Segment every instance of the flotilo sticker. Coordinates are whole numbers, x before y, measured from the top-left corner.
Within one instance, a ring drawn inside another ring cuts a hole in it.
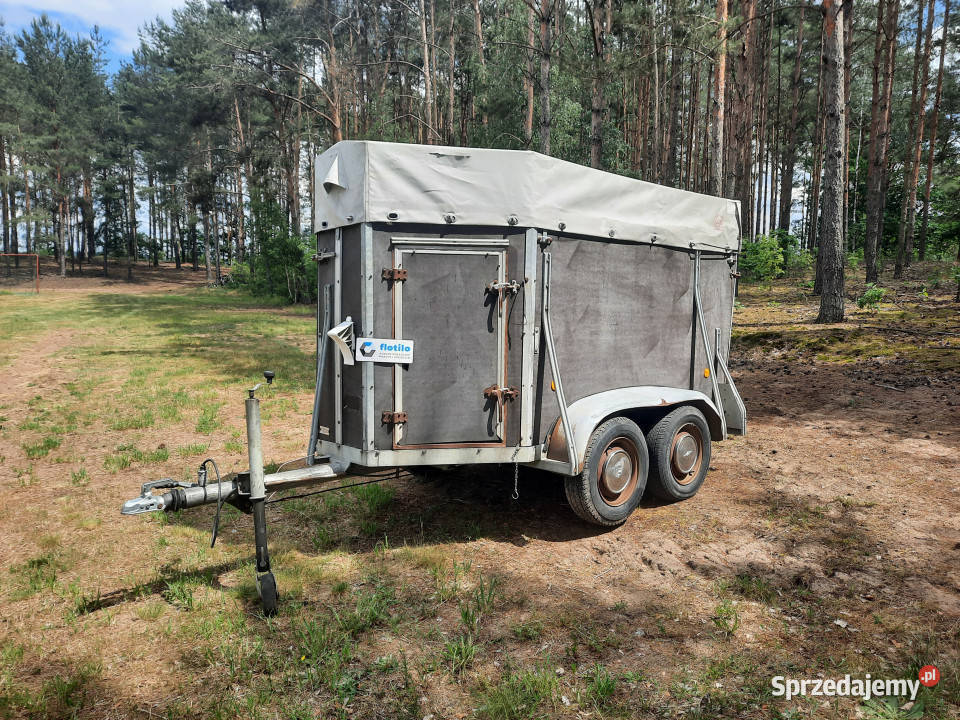
[[[414,341],[380,338],[362,338],[357,339],[355,360],[362,361],[406,364],[412,362]]]

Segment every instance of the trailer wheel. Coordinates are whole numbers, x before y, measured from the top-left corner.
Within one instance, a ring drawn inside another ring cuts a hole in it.
[[[624,417],[615,417],[603,423],[593,431],[586,449],[584,468],[580,475],[565,478],[565,490],[568,501],[574,511],[580,518],[597,525],[615,526],[623,523],[637,506],[645,488],[649,463],[648,453],[642,432],[634,422]]]
[[[703,482],[709,468],[711,453],[711,443],[709,427],[702,413],[692,406],[682,406],[665,416],[647,434],[651,471],[651,490],[661,499],[669,501],[685,500],[696,494]]]

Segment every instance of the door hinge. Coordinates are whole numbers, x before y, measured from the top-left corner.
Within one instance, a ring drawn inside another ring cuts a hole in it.
[[[314,262],[321,263],[336,257],[336,252],[324,249],[313,255],[311,258]]]
[[[381,424],[394,425],[408,422],[408,417],[406,412],[385,411],[381,412]]]
[[[402,282],[406,280],[408,276],[406,268],[382,268],[381,279],[388,282]]]

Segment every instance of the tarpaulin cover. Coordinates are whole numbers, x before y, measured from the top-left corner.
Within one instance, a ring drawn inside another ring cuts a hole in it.
[[[331,147],[316,158],[315,232],[367,222],[423,223],[437,225],[514,226],[674,247],[738,251],[740,247],[739,210],[737,201],[675,189],[592,169],[530,151],[433,146],[366,141],[343,141]]]

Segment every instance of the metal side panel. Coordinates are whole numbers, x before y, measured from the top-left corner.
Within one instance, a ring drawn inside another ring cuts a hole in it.
[[[318,416],[318,441],[334,441],[337,416],[335,391],[336,379],[334,354],[338,354],[332,343],[328,343],[323,376],[321,380],[321,396]],[[330,315],[332,327],[334,315],[333,298],[335,290],[335,266],[336,258],[332,257],[319,263],[318,274],[318,294],[322,299],[324,286],[329,285],[331,289],[330,296],[331,300]],[[318,252],[333,254],[336,249],[335,235],[338,231],[331,230],[318,233]]]
[[[362,258],[362,226],[355,225],[341,229],[341,291],[340,320],[351,317],[354,323],[355,335],[360,336],[355,331],[363,326],[364,303],[363,299],[364,285],[364,278]],[[363,404],[363,376],[365,363],[344,364],[341,355],[337,353],[341,376],[340,408],[341,412],[341,442],[347,446],[361,448],[363,443],[364,429]]]
[[[363,286],[363,301],[362,320],[358,326],[360,332],[356,336],[377,337],[374,327],[375,310],[374,305],[374,282],[373,237],[372,227],[365,223],[362,227],[361,245]],[[363,450],[368,451],[374,450],[377,416],[375,402],[375,368],[373,363],[363,363],[362,369],[363,433]]]
[[[524,235],[524,259],[523,263],[524,273],[522,333],[521,403],[520,434],[519,445],[534,445],[534,419],[536,368],[536,338],[537,318],[538,258],[537,231],[529,228]]]
[[[341,313],[342,305],[342,275],[343,257],[342,228],[337,228],[335,232],[334,284],[333,291],[333,315],[332,324],[337,325],[344,319]],[[334,382],[334,408],[335,416],[333,432],[334,438],[337,445],[342,445],[342,412],[343,408],[342,389],[342,376],[343,360],[339,353],[333,353]]]

